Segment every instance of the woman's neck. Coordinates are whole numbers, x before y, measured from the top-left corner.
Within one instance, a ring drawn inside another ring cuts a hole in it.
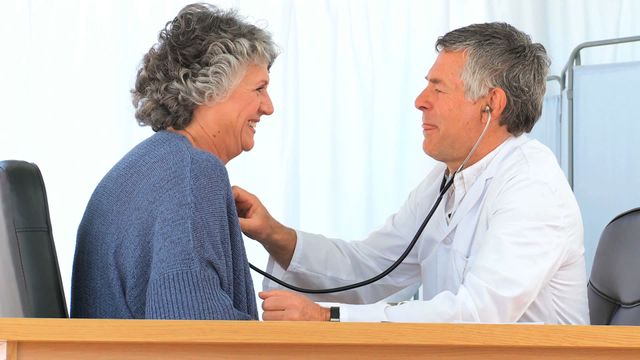
[[[209,132],[198,122],[192,121],[192,123],[184,129],[179,130],[173,129],[169,129],[172,131],[182,135],[187,138],[194,147],[209,153],[215,156],[219,159],[226,165],[230,159],[220,150],[216,140],[216,135]]]

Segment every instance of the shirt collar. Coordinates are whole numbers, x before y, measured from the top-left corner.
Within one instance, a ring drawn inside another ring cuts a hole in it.
[[[453,185],[452,186],[455,193],[456,203],[458,203],[474,183],[487,168],[491,162],[496,156],[502,147],[507,143],[516,138],[511,136],[485,156],[477,162],[467,168],[465,168],[455,176]]]

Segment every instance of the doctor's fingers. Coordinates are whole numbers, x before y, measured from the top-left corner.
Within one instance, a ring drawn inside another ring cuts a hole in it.
[[[259,294],[264,300],[262,307],[264,311],[263,315],[263,319],[276,320],[291,320],[295,321],[304,320],[315,320],[319,321],[328,320],[328,309],[323,308],[304,296],[299,294],[281,290],[274,290],[266,292],[262,292]]]
[[[273,291],[260,292],[259,296],[264,300],[262,304],[262,309],[265,311],[273,311],[284,310],[293,306],[297,303],[299,303],[299,300],[296,295],[290,292],[279,290],[271,290]]]
[[[232,188],[232,192],[236,205],[239,205],[245,208],[253,208],[257,207],[260,208],[264,207],[261,202],[259,198],[255,195],[245,190],[238,186],[233,185]]]
[[[257,198],[243,189],[237,186],[233,186],[232,191],[236,207],[239,217],[247,217],[251,209],[256,206]]]
[[[256,196],[251,193],[237,185],[234,185],[230,188],[232,188],[232,192],[234,197],[234,199],[240,198],[244,198],[252,196]]]
[[[285,311],[264,311],[262,315],[262,319],[265,321],[279,321],[290,320],[287,316],[287,312]]]
[[[293,307],[289,307],[284,309],[274,310],[265,310],[262,317],[264,321],[277,320],[295,321],[314,320],[322,320],[311,315],[315,312],[312,312],[304,306],[300,307],[294,305]]]
[[[297,307],[295,300],[287,296],[274,295],[266,298],[262,304],[263,314],[262,318],[266,321],[275,320],[300,320],[299,316],[296,315],[301,313]]]
[[[308,299],[305,295],[295,292],[289,290],[275,289],[270,289],[272,290],[267,290],[259,292],[258,295],[261,299],[265,300],[269,298],[274,298],[274,297],[286,299],[293,302],[295,301],[312,302],[312,301]]]

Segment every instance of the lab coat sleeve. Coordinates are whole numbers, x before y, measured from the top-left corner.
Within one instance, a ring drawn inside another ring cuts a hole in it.
[[[365,240],[349,242],[338,239],[331,239],[323,236],[297,231],[298,239],[291,263],[286,271],[270,258],[266,270],[292,284],[313,289],[330,288],[350,284],[371,278],[388,268],[405,250],[422,220],[417,213],[417,207],[424,207],[423,203],[431,201],[425,194],[438,185],[435,180],[436,173],[442,175],[442,169],[436,169],[409,196],[407,200],[397,213],[389,217],[383,227],[369,235]],[[373,303],[420,281],[420,265],[418,260],[416,247],[399,267],[386,277],[371,285],[357,289],[333,294],[313,295],[309,297],[317,301],[336,301],[355,304]],[[279,287],[266,278],[262,285],[266,289]]]
[[[413,301],[395,306],[387,306],[383,304],[362,306],[356,305],[342,305],[341,310],[345,321],[363,321],[367,319],[374,321],[417,322],[465,322],[508,323],[518,321],[529,306],[559,268],[566,254],[567,240],[574,237],[566,232],[580,231],[579,227],[569,223],[574,220],[564,212],[565,199],[557,194],[553,186],[541,181],[515,178],[507,182],[487,208],[486,224],[478,224],[487,228],[483,239],[476,239],[478,250],[469,260],[467,272],[456,294],[445,290],[428,301]]]

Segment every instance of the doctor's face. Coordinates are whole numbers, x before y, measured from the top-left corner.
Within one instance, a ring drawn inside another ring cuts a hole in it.
[[[451,52],[441,51],[426,77],[427,86],[418,96],[415,101],[415,107],[422,112],[423,148],[425,153],[436,160],[446,163],[450,170],[456,170],[471,149],[483,129],[482,118],[482,110],[485,104],[480,100],[472,101],[465,98],[464,86],[461,76],[466,59],[464,52]]]

